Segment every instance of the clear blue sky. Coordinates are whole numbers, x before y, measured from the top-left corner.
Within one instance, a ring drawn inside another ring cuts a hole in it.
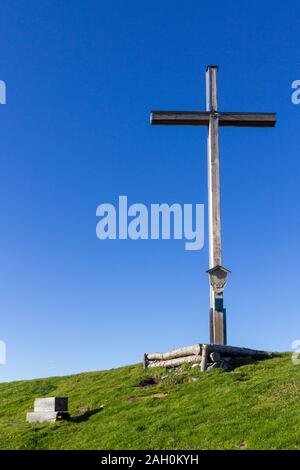
[[[221,139],[222,206],[224,265],[233,272],[225,292],[229,344],[277,350],[290,350],[292,340],[300,339],[299,294],[299,245],[300,107],[291,104],[291,82],[300,78],[300,6],[294,1],[187,1],[87,0],[29,0],[25,2],[2,0],[0,24],[1,53],[0,78],[7,83],[7,105],[0,106],[1,164],[0,168],[1,214],[0,249],[0,338],[7,343],[7,366],[0,366],[0,380],[56,375],[116,367],[140,361],[144,352],[208,341],[208,280],[205,272],[208,267],[207,238],[202,252],[186,252],[182,241],[101,241],[96,238],[96,207],[103,202],[117,202],[118,195],[127,194],[130,202],[207,203],[206,129],[149,127],[150,109],[205,109],[205,68],[208,63],[219,63],[219,106],[224,111],[276,111],[279,115],[277,129],[223,129]]]

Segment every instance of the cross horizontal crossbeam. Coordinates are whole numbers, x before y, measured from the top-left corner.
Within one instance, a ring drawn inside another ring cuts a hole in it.
[[[176,111],[152,111],[150,117],[150,123],[153,125],[181,125],[204,126],[208,126],[209,124],[210,117],[214,117],[218,118],[220,126],[249,127],[275,127],[276,123],[276,113],[255,113],[213,112]]]

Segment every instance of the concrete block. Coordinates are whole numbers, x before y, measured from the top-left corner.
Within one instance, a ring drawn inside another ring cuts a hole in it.
[[[35,399],[34,404],[34,411],[37,412],[67,412],[68,410],[68,398],[66,397],[49,397],[45,398],[39,398]]]

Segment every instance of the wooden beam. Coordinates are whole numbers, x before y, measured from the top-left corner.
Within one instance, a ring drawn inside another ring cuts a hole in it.
[[[276,123],[276,113],[224,113],[220,112],[219,115],[219,125],[224,127],[224,126],[247,127],[275,127]]]
[[[213,66],[208,66],[206,70],[206,111],[215,113],[218,109],[218,105],[217,82],[217,78],[218,66],[211,65]]]
[[[211,113],[207,112],[181,111],[152,111],[150,115],[150,121],[151,125],[181,125],[204,126],[208,126]],[[223,127],[233,126],[236,127],[275,127],[276,123],[276,113],[227,113],[219,112],[214,115],[219,118],[219,125]]]
[[[204,126],[208,126],[209,122],[210,113],[203,112],[183,111],[152,111],[150,115],[150,121],[151,125],[185,125]]]
[[[209,265],[210,269],[222,264],[222,248],[221,225],[220,192],[220,172],[219,149],[219,137],[220,115],[218,111],[217,76],[217,68],[208,66],[206,74],[206,98],[207,96],[206,108],[210,115],[208,130],[208,192],[209,246]],[[225,344],[224,324],[222,314],[216,311],[215,304],[215,296],[216,294],[211,284],[210,289],[210,307],[213,312],[213,335],[210,341],[215,344]]]

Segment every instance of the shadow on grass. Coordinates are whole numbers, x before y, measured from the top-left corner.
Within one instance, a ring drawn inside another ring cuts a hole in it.
[[[94,415],[99,413],[99,412],[103,411],[104,407],[100,407],[100,408],[85,411],[83,414],[69,418],[71,419],[68,420],[75,423],[79,423],[87,421],[88,419]]]
[[[230,365],[230,370],[232,371],[236,369],[237,368],[248,365],[256,364],[258,363],[267,361],[271,359],[271,358],[263,357],[257,358],[250,356],[245,356],[243,357],[239,357],[231,358]],[[273,353],[272,358],[279,357],[282,357],[282,354],[278,353]]]

